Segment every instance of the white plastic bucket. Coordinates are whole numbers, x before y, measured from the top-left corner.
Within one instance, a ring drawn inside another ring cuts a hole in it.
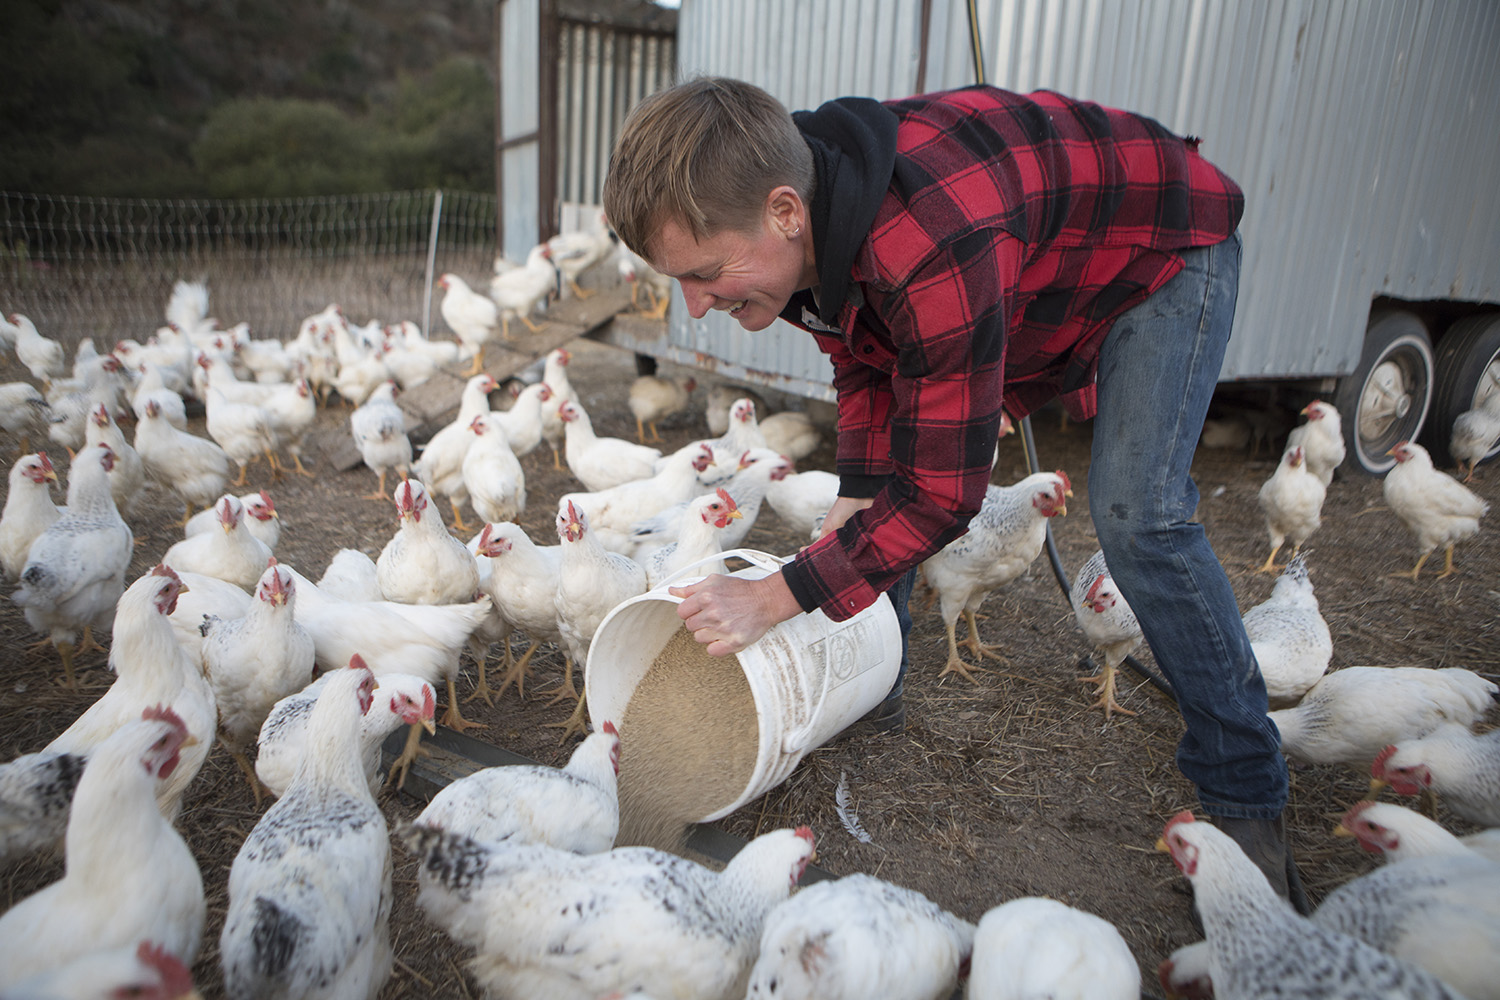
[[[734,657],[744,672],[755,703],[759,735],[756,765],[739,798],[700,817],[700,823],[720,819],[784,781],[806,754],[831,739],[879,704],[894,685],[900,665],[901,634],[891,600],[884,594],[873,605],[844,622],[834,622],[817,609],[779,624]],[[686,575],[697,563],[651,590],[620,604],[602,621],[594,637],[585,668],[586,694],[590,718],[620,720],[635,690],[671,637],[683,626],[675,608],[683,600],[667,593],[668,586],[684,586],[704,577]],[[777,571],[784,560],[756,550],[738,549],[702,561],[738,557],[752,564],[729,575],[757,580]],[[722,766],[718,760],[703,760],[704,769]]]

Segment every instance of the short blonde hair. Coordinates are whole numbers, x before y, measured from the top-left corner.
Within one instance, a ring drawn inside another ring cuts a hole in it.
[[[629,113],[613,150],[603,190],[604,208],[613,228],[629,248],[645,256],[662,226],[670,219],[686,226],[697,239],[729,229],[749,230],[756,222],[769,192],[780,185],[791,185],[806,202],[811,200],[814,182],[812,154],[785,107],[765,90],[740,80],[702,76],[649,96]]]

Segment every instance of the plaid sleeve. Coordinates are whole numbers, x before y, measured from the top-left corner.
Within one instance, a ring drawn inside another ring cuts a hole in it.
[[[889,386],[888,463],[891,474],[870,507],[856,514],[835,534],[819,540],[782,569],[785,581],[804,608],[819,607],[834,620],[844,620],[873,603],[901,575],[959,535],[983,502],[1000,423],[1008,304],[1020,258],[1020,243],[995,230],[985,230],[937,255],[904,285],[888,293],[867,289],[869,304],[887,325],[895,351],[893,362],[892,375],[855,361],[850,368],[864,368]]]

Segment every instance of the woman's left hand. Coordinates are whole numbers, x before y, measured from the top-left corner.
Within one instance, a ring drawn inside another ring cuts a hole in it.
[[[757,580],[715,574],[689,586],[668,588],[670,594],[684,599],[677,609],[677,613],[698,642],[705,644],[710,655],[721,656],[739,652],[757,640],[775,625],[803,612],[779,572]]]

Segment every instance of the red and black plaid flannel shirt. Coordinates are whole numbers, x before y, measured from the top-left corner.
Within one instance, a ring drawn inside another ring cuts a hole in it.
[[[885,103],[897,117],[896,175],[854,257],[848,295],[831,327],[818,321],[816,310],[800,309],[801,322],[833,360],[839,411],[837,466],[846,496],[875,496],[873,505],[799,555],[782,573],[800,603],[842,621],[868,606],[902,574],[959,535],[983,503],[1003,404],[1018,419],[1058,395],[1078,419],[1094,416],[1093,382],[1100,344],[1116,318],[1158,289],[1183,267],[1177,250],[1216,244],[1233,235],[1243,210],[1243,194],[1231,179],[1197,154],[1197,141],[1176,136],[1151,119],[1046,92],[1019,95],[984,86]],[[798,315],[801,292],[784,315]]]

